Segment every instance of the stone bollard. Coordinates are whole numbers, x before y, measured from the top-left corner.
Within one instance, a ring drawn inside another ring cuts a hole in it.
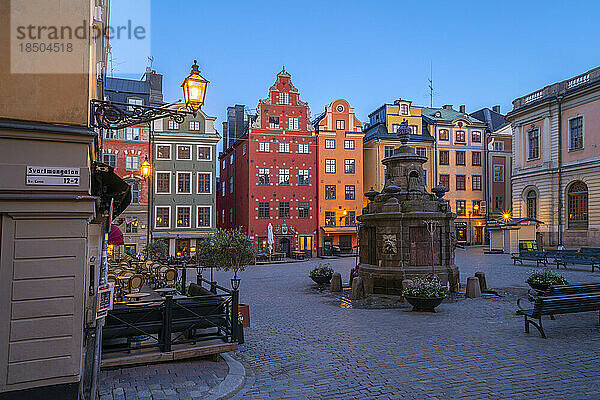
[[[332,276],[330,287],[331,292],[341,292],[342,290],[342,283],[341,274],[339,273],[334,273]]]
[[[357,272],[357,268],[355,267],[356,268],[352,268],[350,271],[349,281],[348,281],[350,285],[352,285],[353,279],[358,276]]]
[[[487,285],[485,274],[486,273],[480,272],[476,272],[475,275],[479,280],[480,288],[481,292],[487,291],[488,290]]]
[[[363,281],[361,277],[355,277],[352,282],[352,285],[351,300],[356,300],[361,299],[365,297]]]
[[[466,288],[465,297],[470,298],[476,298],[481,296],[481,292],[479,280],[477,277],[468,277],[467,280],[467,284]]]

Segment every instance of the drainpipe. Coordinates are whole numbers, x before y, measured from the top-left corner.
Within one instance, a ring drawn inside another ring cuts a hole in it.
[[[556,98],[558,102],[558,229],[558,245],[561,246],[563,245],[563,212],[562,179],[562,103],[563,95],[557,95]]]

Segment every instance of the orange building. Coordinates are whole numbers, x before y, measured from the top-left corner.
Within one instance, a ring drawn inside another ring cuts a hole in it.
[[[319,254],[329,254],[335,250],[345,253],[350,253],[357,244],[357,229],[356,216],[361,214],[363,203],[363,188],[362,184],[363,172],[363,140],[362,125],[355,115],[354,110],[345,99],[337,99],[325,108],[325,112],[318,116],[313,122],[317,136],[318,150],[318,226],[317,239]]]

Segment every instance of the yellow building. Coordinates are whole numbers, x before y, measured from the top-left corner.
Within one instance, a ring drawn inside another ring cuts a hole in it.
[[[401,144],[396,132],[401,123],[406,120],[412,131],[408,144],[415,149],[417,154],[427,156],[428,160],[423,166],[425,173],[425,184],[428,191],[433,185],[433,158],[434,139],[422,124],[421,107],[413,106],[411,101],[400,99],[391,104],[384,104],[369,115],[369,122],[364,129],[363,161],[364,165],[363,178],[363,188],[365,193],[372,188],[377,191],[381,191],[384,186],[384,167],[381,161],[385,158],[391,156],[394,150],[398,148]]]

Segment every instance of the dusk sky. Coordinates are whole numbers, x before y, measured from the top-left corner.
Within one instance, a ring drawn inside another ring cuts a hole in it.
[[[376,107],[401,97],[412,100],[417,105],[429,105],[428,79],[433,65],[434,106],[465,104],[468,112],[500,103],[503,112],[510,111],[512,100],[551,83],[574,76],[599,65],[599,50],[600,29],[594,20],[600,13],[600,3],[589,1],[471,1],[369,1],[326,2],[322,1],[155,1],[152,5],[151,43],[155,69],[164,75],[164,99],[169,102],[182,98],[179,85],[188,72],[193,59],[197,59],[204,77],[210,80],[204,111],[218,118],[216,127],[220,132],[227,105],[244,104],[254,111],[259,98],[264,98],[284,64],[300,92],[301,99],[309,102],[313,117],[333,100],[340,97],[349,100],[363,122]],[[115,48],[114,76],[131,76],[119,73],[128,57]]]

